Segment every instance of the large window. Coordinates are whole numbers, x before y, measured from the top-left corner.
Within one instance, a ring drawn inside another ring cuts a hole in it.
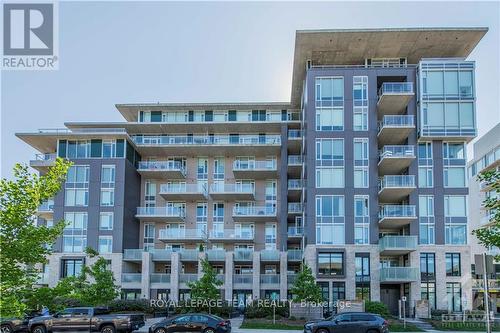
[[[86,212],[66,212],[64,216],[65,221],[67,224],[63,232],[63,252],[84,252],[87,245],[87,230],[88,216]]]
[[[474,111],[474,104],[471,102],[463,102],[459,103],[455,102],[426,102],[422,104],[423,114],[423,124],[424,132],[431,135],[435,134],[440,135],[449,133],[460,133],[461,130],[474,130],[475,126]],[[442,131],[447,128],[447,131]]]
[[[447,284],[446,282],[447,291],[448,311],[453,312],[459,312],[462,310],[461,307],[461,297],[462,295],[461,286],[460,282],[448,282]]]
[[[101,206],[114,206],[114,200],[115,178],[115,165],[102,165],[101,174]]]
[[[316,188],[344,188],[344,167],[316,167]]]
[[[467,244],[467,205],[466,196],[444,196],[445,212],[445,244]]]
[[[100,212],[99,227],[100,230],[113,230],[113,224],[114,216],[113,212]]]
[[[435,254],[433,253],[421,253],[420,256],[420,262],[421,280],[424,281],[435,281],[436,276],[435,275]]]
[[[343,130],[344,124],[344,111],[343,107],[344,93],[344,83],[342,77],[320,77],[316,79],[316,131],[330,131]]]
[[[369,174],[368,170],[369,166],[369,149],[368,138],[355,138],[354,141],[354,188],[367,188],[369,185]]]
[[[444,187],[457,188],[467,187],[466,186],[466,174],[465,167],[444,167],[443,169]]]
[[[67,143],[67,156],[65,157],[72,159],[82,158],[86,158],[90,156],[90,141],[86,140],[68,140]]]
[[[322,275],[337,276],[344,276],[344,252],[319,252],[318,255],[318,274]]]
[[[443,158],[448,159],[459,159],[463,160],[466,159],[465,148],[465,144],[463,143],[456,143],[444,142],[443,145]]]
[[[345,243],[344,205],[344,196],[336,196],[326,195],[324,196],[316,196],[316,240],[317,244],[336,244],[340,245]]]
[[[339,165],[339,161],[341,166],[343,165],[344,155],[344,139],[316,139],[316,157],[317,165],[331,166],[332,165]]]
[[[430,282],[426,281],[428,282],[421,282],[421,299],[424,300],[428,300],[430,308],[432,309],[436,309],[436,286],[435,282]]]
[[[65,206],[88,206],[89,194],[89,166],[83,165],[74,165],[69,168],[65,185]]]
[[[61,278],[70,277],[70,276],[74,277],[78,277],[81,273],[84,263],[83,259],[62,259],[61,262],[62,267],[61,274]]]
[[[353,79],[353,131],[368,131],[368,76],[354,76]]]
[[[420,195],[419,198],[419,240],[420,244],[435,244],[435,231],[434,208],[434,197],[431,195]]]
[[[448,217],[466,217],[467,215],[467,211],[466,209],[467,205],[466,196],[446,196],[444,197],[445,207],[445,216]]]
[[[355,258],[355,266],[356,288],[356,300],[363,300],[370,301],[370,260],[369,253],[356,253]]]
[[[147,251],[154,248],[155,232],[155,228],[154,224],[145,224],[144,226],[143,245],[144,250]]]
[[[99,252],[100,254],[105,253],[112,253],[112,236],[99,236]]]
[[[354,223],[354,240],[355,244],[369,244],[369,228],[370,224],[369,211],[369,196],[360,195],[356,195],[354,198],[354,216],[355,214]]]
[[[472,98],[474,93],[473,88],[473,70],[461,70],[439,70],[425,71],[422,73],[423,85],[423,94],[430,98],[442,98],[444,97],[457,99],[460,98]],[[452,65],[456,68],[455,64]]]
[[[265,248],[275,250],[276,248],[276,224],[274,223],[269,223],[265,225]]]
[[[460,257],[461,259],[460,253],[446,253],[445,257],[446,259],[446,276],[461,276],[461,268]]]

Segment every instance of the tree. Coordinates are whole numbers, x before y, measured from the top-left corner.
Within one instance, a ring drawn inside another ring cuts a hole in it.
[[[58,158],[45,175],[39,176],[29,172],[27,166],[17,164],[14,168],[14,180],[1,179],[0,184],[0,247],[1,251],[0,260],[0,316],[20,316],[26,309],[23,299],[36,280],[38,272],[35,268],[36,264],[45,263],[47,255],[52,252],[47,245],[53,243],[61,235],[65,225],[64,221],[57,222],[53,227],[37,226],[35,217],[38,207],[46,200],[55,196],[59,192],[71,162]]]
[[[478,180],[484,182],[491,187],[491,191],[494,191],[495,195],[487,197],[483,202],[483,206],[490,213],[490,222],[484,227],[474,230],[473,233],[478,239],[480,244],[481,244],[488,248],[495,247],[500,247],[500,170],[492,170],[490,171],[486,171],[478,175]],[[496,260],[500,260],[500,255],[496,255]]]
[[[217,301],[220,297],[220,292],[218,288],[224,283],[217,278],[217,273],[214,268],[210,265],[209,260],[205,258],[200,261],[202,268],[203,275],[199,280],[192,282],[188,283],[188,285],[191,289],[191,300],[201,301],[205,304],[209,304],[209,302]],[[209,312],[211,307],[208,307]]]
[[[301,271],[297,275],[296,279],[291,289],[291,294],[292,292],[294,302],[313,302],[318,303],[323,301],[320,287],[317,285],[311,269],[307,264],[302,264]]]

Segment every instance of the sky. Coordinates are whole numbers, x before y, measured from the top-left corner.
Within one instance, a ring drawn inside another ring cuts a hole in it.
[[[15,132],[28,132],[43,128],[62,128],[67,121],[123,121],[114,105],[118,103],[162,102],[288,102],[290,98],[295,30],[310,29],[428,27],[488,27],[489,31],[468,58],[476,61],[477,116],[479,136],[500,122],[500,2],[244,2],[59,2],[59,71],[13,71],[1,73],[1,171],[2,177],[12,177],[11,169],[16,162],[28,163],[37,152],[16,137]]]

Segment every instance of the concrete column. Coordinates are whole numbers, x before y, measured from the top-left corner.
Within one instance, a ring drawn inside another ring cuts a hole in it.
[[[177,302],[179,301],[179,275],[181,268],[180,256],[179,252],[173,252],[171,255],[171,279],[170,286],[171,284],[170,295],[170,300]]]
[[[253,252],[253,274],[252,289],[252,293],[253,299],[259,299],[261,295],[260,294],[260,252]]]
[[[288,291],[287,282],[287,251],[282,251],[284,252],[280,252],[280,299],[282,300],[286,300],[287,298],[287,289]]]
[[[316,250],[314,245],[307,245],[304,250],[304,260],[306,264],[310,267],[314,276],[317,277],[317,265]]]
[[[411,283],[410,286],[410,293],[408,302],[410,311],[414,316],[413,310],[416,305],[416,301],[420,300],[421,298],[421,278],[420,274],[419,274],[416,281]],[[420,253],[417,251],[412,251],[409,256],[410,262],[410,266],[413,267],[420,267]]]
[[[144,251],[143,253],[142,251],[142,265],[141,290],[142,298],[147,299],[151,298],[150,297],[150,275],[152,271],[152,266],[151,253],[149,252]]]
[[[56,286],[58,282],[61,275],[61,256],[59,255],[53,254],[48,257],[48,286],[52,288]],[[121,281],[121,275],[120,277],[120,283]]]
[[[371,301],[380,301],[380,257],[379,253],[378,246],[376,246],[375,251],[371,251],[370,256],[370,283]]]
[[[464,308],[467,310],[471,310],[472,308],[473,297],[472,296],[472,280],[471,271],[472,257],[470,251],[472,250],[467,245],[461,253],[461,267],[462,289],[462,297],[468,302]],[[496,309],[490,309],[490,311],[496,312]],[[490,293],[490,299],[492,294]],[[462,304],[463,307],[463,301]]]
[[[446,310],[448,307],[446,285],[446,268],[445,253],[442,251],[436,251],[435,254],[436,279],[436,305],[438,309]]]
[[[233,253],[232,251],[230,252],[226,252],[225,255],[225,300],[229,302],[233,301],[232,300],[233,288],[233,278],[234,266]]]
[[[346,300],[355,300],[356,294],[355,295],[356,290],[355,281],[355,251],[345,251],[345,271],[346,277],[345,288]]]

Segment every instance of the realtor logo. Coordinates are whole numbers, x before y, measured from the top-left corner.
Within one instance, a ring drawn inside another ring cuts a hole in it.
[[[3,50],[2,69],[23,70],[44,70],[57,69],[58,58],[57,55],[57,12],[56,3],[3,3]]]

